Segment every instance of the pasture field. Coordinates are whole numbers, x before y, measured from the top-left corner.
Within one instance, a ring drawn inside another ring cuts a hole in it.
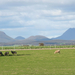
[[[17,51],[17,55],[12,55],[10,51],[9,52],[9,56],[0,56],[0,75],[75,75],[75,49],[60,49],[60,52],[62,53],[58,54],[54,54],[55,49],[49,50],[43,50],[39,49],[41,50],[19,50]],[[4,55],[5,52],[6,51],[2,51]]]

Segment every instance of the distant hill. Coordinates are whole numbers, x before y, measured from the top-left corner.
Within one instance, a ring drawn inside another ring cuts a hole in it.
[[[15,40],[4,33],[5,32],[0,31],[0,42],[11,42],[15,41]]]
[[[70,28],[60,36],[56,38],[53,39],[55,39],[68,40],[75,40],[75,36],[74,31],[75,33],[75,28]]]
[[[29,40],[40,41],[45,41],[50,40],[50,39],[44,36],[38,35],[34,36],[30,36],[29,38],[26,39]]]
[[[25,38],[21,36],[19,36],[14,39],[18,40],[24,40]]]
[[[0,46],[5,46],[9,45],[7,46],[12,45],[38,45],[40,43],[44,43],[46,45],[56,45],[54,44],[59,45],[70,45],[74,44],[75,46],[75,38],[74,31],[75,33],[75,28],[71,28],[69,29],[60,36],[56,38],[50,39],[44,36],[38,35],[34,36],[30,36],[30,37],[26,39],[20,36],[16,37],[16,39],[14,39],[5,34],[4,32],[0,31]],[[15,40],[17,39],[24,39],[22,40]]]

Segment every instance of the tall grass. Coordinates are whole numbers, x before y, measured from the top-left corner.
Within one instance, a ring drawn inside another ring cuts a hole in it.
[[[10,51],[9,52],[10,55],[8,56],[0,56],[0,75],[74,75],[75,73],[75,51],[74,49],[70,50],[72,49],[61,49],[60,51],[62,52],[59,54],[54,54],[54,51],[56,50],[25,50],[17,51],[17,55],[12,55]],[[6,51],[3,51],[3,55],[5,52]]]

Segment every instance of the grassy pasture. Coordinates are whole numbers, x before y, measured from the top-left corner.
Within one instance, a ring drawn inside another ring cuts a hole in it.
[[[17,51],[17,55],[12,55],[10,51],[9,52],[10,55],[8,56],[0,56],[0,75],[74,75],[75,73],[75,49],[61,49],[61,54],[54,54],[54,51],[56,50],[21,50]],[[4,55],[5,52],[6,51],[2,51]]]

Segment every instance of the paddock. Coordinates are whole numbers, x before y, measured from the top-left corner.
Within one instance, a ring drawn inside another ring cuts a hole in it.
[[[1,65],[0,66],[1,67],[0,70],[0,74],[3,75],[14,75],[12,74],[21,75],[74,75],[75,73],[75,66],[74,68],[75,64],[75,49],[61,49],[61,54],[54,54],[54,52],[56,49],[49,50],[51,49],[49,49],[45,50],[47,49],[40,50],[42,49],[38,50],[34,49],[36,50],[17,50],[17,55],[12,55],[11,51],[9,51],[9,56],[0,56],[1,61],[0,62]],[[2,51],[4,55],[4,53],[7,51]]]

